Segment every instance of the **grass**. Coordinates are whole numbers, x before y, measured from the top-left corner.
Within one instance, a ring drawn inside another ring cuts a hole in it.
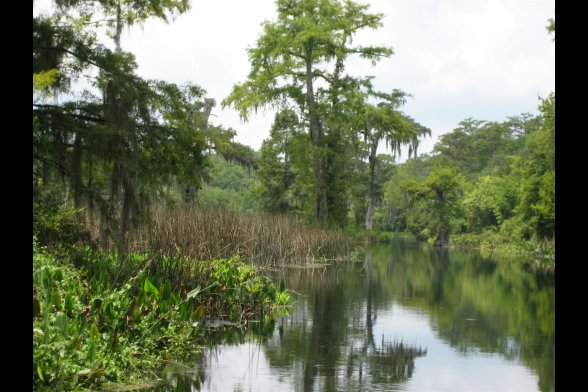
[[[529,265],[534,268],[548,272],[555,272],[555,244],[553,241],[532,239],[528,240],[513,239],[502,234],[494,232],[485,232],[478,234],[470,234],[452,235],[450,238],[450,246],[461,248],[479,249],[482,254],[489,255],[494,254],[519,260]]]
[[[337,230],[323,229],[305,224],[295,217],[260,212],[250,213],[243,213],[214,209],[201,209],[194,207],[186,207],[179,209],[159,209],[154,212],[150,226],[138,231],[131,241],[131,251],[136,252],[149,251],[159,255],[172,256],[181,255],[197,260],[210,260],[220,258],[228,258],[238,254],[245,261],[253,265],[274,267],[287,264],[301,264],[343,260],[348,252],[348,244],[343,233]]]

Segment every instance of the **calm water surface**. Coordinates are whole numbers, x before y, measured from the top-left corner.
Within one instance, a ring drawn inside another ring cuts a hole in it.
[[[166,376],[174,386],[156,389],[180,391],[538,391],[554,391],[555,328],[554,323],[555,292],[553,276],[535,273],[516,263],[483,258],[479,253],[454,250],[436,250],[428,245],[408,240],[398,239],[386,245],[379,245],[367,250],[363,261],[314,270],[293,269],[276,273],[275,279],[285,278],[287,287],[300,294],[290,315],[278,318],[274,327],[267,330],[263,336],[233,332],[219,337],[220,343],[207,348],[196,364],[168,367]]]

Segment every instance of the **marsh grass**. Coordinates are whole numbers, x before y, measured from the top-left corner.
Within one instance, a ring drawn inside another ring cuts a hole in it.
[[[131,252],[145,252],[166,256],[181,256],[194,260],[211,260],[239,255],[243,261],[259,266],[279,266],[287,264],[301,264],[343,260],[348,252],[348,244],[342,232],[337,230],[323,229],[305,224],[295,217],[258,212],[252,213],[242,213],[216,209],[201,209],[193,207],[184,207],[176,209],[158,209],[153,212],[151,223],[136,232],[130,242]]]

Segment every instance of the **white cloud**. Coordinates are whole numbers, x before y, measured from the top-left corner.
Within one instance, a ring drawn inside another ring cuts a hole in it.
[[[548,18],[554,17],[554,1],[397,1],[373,0],[372,9],[387,14],[382,30],[365,34],[362,42],[382,43],[382,37],[389,38],[396,53],[391,59],[384,61],[372,72],[376,77],[376,82],[381,89],[401,88],[413,94],[414,98],[405,105],[405,111],[416,119],[433,130],[433,138],[422,142],[421,152],[429,151],[439,135],[456,127],[458,122],[468,117],[500,121],[509,116],[527,112],[536,112],[538,95],[545,96],[555,89],[555,46],[545,28]]]

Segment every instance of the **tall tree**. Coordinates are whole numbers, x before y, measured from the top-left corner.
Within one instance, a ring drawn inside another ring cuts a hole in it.
[[[342,91],[354,81],[344,73],[345,60],[351,55],[357,55],[375,62],[382,57],[389,57],[392,53],[391,48],[372,46],[351,46],[352,37],[360,30],[366,28],[375,29],[381,27],[382,14],[371,14],[367,12],[368,6],[357,4],[351,1],[325,0],[276,0],[278,15],[276,22],[264,22],[263,32],[255,47],[248,51],[251,69],[246,82],[234,86],[232,92],[223,102],[223,106],[234,106],[246,120],[251,110],[269,106],[278,107],[291,104],[300,109],[307,127],[310,142],[313,148],[315,203],[315,218],[324,227],[329,223],[328,180],[328,155],[330,148],[326,137],[332,128],[327,128],[327,121],[333,121],[332,106],[337,105]],[[316,88],[319,79],[323,82],[322,87]]]
[[[259,195],[265,208],[271,211],[287,212],[295,208],[296,201],[294,196],[296,192],[296,182],[301,180],[301,174],[297,169],[299,158],[296,149],[299,140],[304,136],[298,117],[294,111],[286,109],[277,113],[273,124],[270,130],[270,137],[264,140],[261,147],[258,173],[260,180]]]
[[[53,17],[33,17],[33,80],[38,92],[53,88],[69,93],[68,81],[80,76],[85,69],[92,68],[99,71],[97,77],[90,76],[90,83],[100,90],[102,97],[96,96],[95,91],[86,91],[79,98],[67,94],[55,104],[49,104],[37,93],[33,98],[33,162],[34,196],[50,188],[60,188],[66,195],[70,194],[75,206],[80,206],[85,199],[91,212],[96,205],[100,212],[104,240],[113,239],[123,256],[126,249],[126,238],[132,226],[148,213],[148,202],[154,186],[174,176],[181,182],[199,184],[204,161],[205,137],[200,131],[207,105],[203,101],[204,90],[194,85],[179,86],[155,80],[145,80],[135,75],[136,65],[133,55],[120,49],[120,31],[122,23],[130,24],[154,16],[167,20],[170,14],[187,10],[188,0],[150,0],[146,1],[106,0],[94,1],[64,0],[57,2],[59,7]],[[116,49],[112,51],[96,40],[96,33],[105,23],[111,23]],[[55,181],[56,174],[61,180],[61,185]]]
[[[132,213],[137,203],[138,191],[138,181],[139,137],[132,113],[140,105],[141,94],[126,82],[127,75],[123,75],[101,70],[103,82],[102,87],[103,92],[105,119],[118,135],[120,142],[117,149],[120,156],[119,164],[113,165],[111,189],[111,199],[116,200],[120,191],[122,200],[120,233],[119,234],[119,250],[126,250],[126,243],[130,228],[130,221]],[[129,0],[100,0],[101,10],[111,27],[110,33],[115,45],[115,51],[117,55],[122,53],[121,42],[121,35],[123,27],[154,17],[167,21],[174,12],[186,12],[189,6],[188,0],[149,0],[145,1]]]
[[[533,233],[539,237],[555,237],[555,98],[555,93],[551,93],[547,98],[543,99],[539,107],[542,114],[543,123],[540,128],[529,134],[525,141],[525,145],[520,158],[514,160],[512,164],[513,174],[518,177],[520,186],[519,193],[519,202],[515,211],[523,216],[525,220],[529,221],[533,229]]]
[[[444,246],[448,244],[451,227],[450,222],[451,218],[455,216],[460,207],[461,202],[459,190],[463,181],[463,177],[459,171],[452,167],[448,166],[440,166],[435,168],[424,181],[420,181],[411,180],[402,184],[402,188],[410,195],[413,203],[421,201],[425,203],[422,207],[428,210],[429,218],[427,225],[427,229],[436,237],[435,242],[435,246]]]
[[[419,124],[399,111],[398,108],[404,104],[407,94],[399,90],[394,90],[391,94],[381,93],[372,94],[381,100],[377,105],[366,103],[362,112],[364,124],[363,135],[368,145],[368,160],[369,164],[368,187],[368,203],[365,221],[366,229],[371,231],[373,223],[373,217],[376,193],[375,174],[377,162],[377,152],[380,142],[384,140],[388,148],[395,154],[400,154],[402,145],[408,145],[415,150],[415,156],[419,137],[431,134],[431,130]]]

